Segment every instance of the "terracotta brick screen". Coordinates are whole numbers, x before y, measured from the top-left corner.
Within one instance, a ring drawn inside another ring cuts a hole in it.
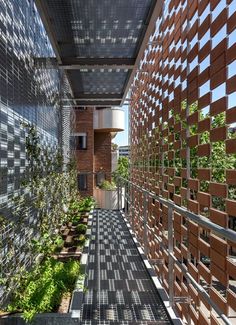
[[[191,0],[187,1],[164,1],[163,8],[133,84],[131,98],[131,181],[164,198],[170,200],[196,214],[201,214],[219,226],[236,230],[236,1],[222,1]],[[204,228],[182,216],[179,212],[173,212],[174,232],[174,255],[186,270],[206,291],[211,299],[225,315],[232,317],[236,315],[236,245],[218,236],[208,229]],[[149,198],[148,205],[148,254],[151,259],[164,259],[164,263],[155,266],[157,274],[161,277],[164,287],[169,290],[169,272],[174,272],[174,297],[189,297],[188,303],[174,303],[180,316],[196,324],[221,324],[215,313],[201,294],[189,282],[175,262],[173,270],[169,270],[167,249],[168,207]],[[137,190],[132,190],[135,208],[133,225],[139,238],[143,238],[144,228],[140,218],[145,213],[143,194]],[[162,239],[162,246],[157,242],[155,235]],[[236,322],[234,317],[231,322]]]

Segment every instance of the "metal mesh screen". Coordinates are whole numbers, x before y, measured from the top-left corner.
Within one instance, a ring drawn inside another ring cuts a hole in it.
[[[83,70],[78,73],[78,71],[72,71],[68,73],[75,89],[83,90],[84,94],[122,94],[125,82],[129,73],[128,70],[101,69],[99,70]]]
[[[29,204],[23,213],[27,216],[21,226],[15,224],[14,214],[21,209],[19,202],[15,204],[14,197],[25,192],[22,185],[28,164],[26,152],[26,142],[27,132],[23,124],[35,125],[37,131],[41,147],[49,152],[49,159],[53,158],[58,148],[63,148],[64,158],[68,157],[69,145],[69,137],[71,126],[71,113],[62,109],[60,99],[68,94],[69,86],[63,75],[57,70],[38,69],[34,65],[34,57],[50,57],[54,55],[41,21],[34,5],[34,1],[0,0],[0,212],[1,216],[0,233],[0,257],[1,261],[0,272],[0,278],[7,281],[19,271],[21,267],[27,267],[34,262],[34,257],[30,251],[29,243],[37,234],[39,211]],[[0,303],[9,290],[1,284],[0,289]],[[46,156],[42,153],[40,157],[42,164],[46,164]]]
[[[81,1],[67,0],[69,1],[61,0],[57,1],[47,0],[44,3],[46,13],[52,22],[52,30],[58,43],[59,53],[63,63],[82,59],[103,59],[136,58],[149,21],[150,15],[156,2],[153,0],[132,0],[128,1],[124,0],[113,1],[109,0],[101,0],[98,5],[96,0]],[[116,71],[113,65],[113,70],[109,69],[83,70],[75,70],[67,72],[72,82],[75,94],[79,93],[88,94],[117,94],[122,95],[131,71],[126,70]]]
[[[96,0],[83,1],[76,1],[72,0],[66,1],[62,0],[58,1],[49,0],[47,1],[49,12],[53,13],[54,20],[56,27],[55,31],[58,39],[61,41],[61,57],[73,56],[82,57],[105,57],[110,58],[135,57],[135,53],[138,42],[145,25],[145,20],[153,3],[151,0],[131,0],[128,2],[124,0],[113,1],[101,0],[98,5]]]
[[[156,29],[150,40],[151,45],[147,48],[134,82],[131,100],[131,144],[132,180],[150,191],[183,207],[196,214],[200,214],[221,227],[236,230],[236,113],[235,105],[236,97],[236,28],[236,1],[189,1],[164,1],[163,10],[156,23]],[[196,223],[187,220],[181,214],[174,212],[174,254],[188,272],[207,292],[213,303],[225,314],[234,320],[236,309],[236,265],[235,261],[236,249],[235,244],[217,236],[207,228],[201,227]],[[164,265],[156,268],[157,273],[162,276],[164,286],[169,290],[168,273],[174,271],[174,293],[176,297],[191,297],[191,304],[174,304],[182,317],[197,324],[216,324],[220,323],[211,307],[186,279],[179,267],[175,265],[173,270],[169,270],[167,254],[162,250],[153,233],[149,232],[149,258],[164,258]],[[162,240],[165,245],[167,241],[168,219],[167,206],[148,199],[148,224]],[[136,210],[136,232],[142,237],[144,229],[139,217],[144,211],[143,198],[142,193],[137,190],[133,192]]]

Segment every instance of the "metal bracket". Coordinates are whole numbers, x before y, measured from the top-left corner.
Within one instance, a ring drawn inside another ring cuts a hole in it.
[[[151,265],[164,265],[164,259],[150,259],[149,262]]]
[[[143,243],[143,237],[139,236],[137,236],[138,241],[141,243]]]
[[[38,69],[58,69],[59,67],[59,65],[57,59],[53,57],[35,57],[34,60],[34,67]]]
[[[191,303],[191,298],[189,297],[174,297],[174,302],[177,303],[183,304],[187,304]]]

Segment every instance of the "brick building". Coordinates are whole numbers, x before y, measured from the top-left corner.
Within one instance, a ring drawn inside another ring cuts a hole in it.
[[[111,142],[116,133],[124,130],[124,112],[120,109],[116,109],[96,107],[80,107],[75,110],[76,114],[76,124],[75,131],[72,137],[75,147],[78,172],[78,188],[82,196],[90,195],[94,195],[94,190],[101,180],[104,179],[111,180],[112,165],[112,161],[111,157],[112,153]]]
[[[130,153],[130,146],[128,145],[124,146],[120,146],[119,149],[119,157],[129,157]]]

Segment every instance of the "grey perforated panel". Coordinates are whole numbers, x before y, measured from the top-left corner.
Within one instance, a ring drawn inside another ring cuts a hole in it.
[[[82,72],[74,71],[69,72],[70,79],[71,79],[75,88],[86,94],[118,94],[122,93],[125,81],[129,72],[126,70],[117,70],[105,69],[107,70],[101,69],[103,70],[87,70]]]
[[[48,7],[50,16],[53,17],[53,25],[55,29],[57,39],[60,40],[61,53],[62,57],[70,56],[89,57],[91,58],[98,57],[116,58],[135,57],[135,51],[141,34],[145,26],[145,22],[150,8],[153,2],[152,0],[98,0],[65,0],[47,0]]]
[[[65,98],[70,91],[68,82],[62,72],[58,70],[39,69],[34,66],[34,57],[50,57],[54,55],[48,37],[35,7],[34,0],[0,0],[0,218],[0,304],[5,299],[9,289],[18,284],[15,277],[20,270],[27,268],[34,263],[34,255],[30,247],[31,240],[38,235],[38,227],[40,220],[40,213],[51,213],[51,203],[44,208],[36,209],[34,202],[34,197],[30,195],[24,185],[27,178],[27,167],[29,163],[26,152],[27,148],[26,142],[27,134],[26,124],[34,125],[42,149],[40,159],[40,165],[45,167],[47,158],[44,150],[47,149],[48,158],[52,159],[58,149],[62,147],[64,156],[68,156],[71,125],[71,116],[69,108],[62,109],[60,97]],[[16,222],[21,216],[21,223]],[[25,196],[29,200],[24,202]],[[52,186],[48,184],[48,189]],[[2,219],[6,221],[5,225]]]
[[[97,210],[94,214],[92,227],[87,269],[86,291],[82,307],[82,319],[81,324],[86,325],[109,324],[138,324],[142,325],[155,324],[171,324],[163,304],[148,273],[120,212],[105,210]]]
[[[144,35],[148,24],[148,21],[156,0],[86,0],[47,0],[41,1],[45,7],[46,14],[50,22],[52,33],[58,45],[60,55],[62,59],[67,59],[92,58],[136,58]],[[106,70],[83,71],[77,70],[69,72],[70,77],[75,94],[123,94],[130,72],[128,71],[110,71]]]

